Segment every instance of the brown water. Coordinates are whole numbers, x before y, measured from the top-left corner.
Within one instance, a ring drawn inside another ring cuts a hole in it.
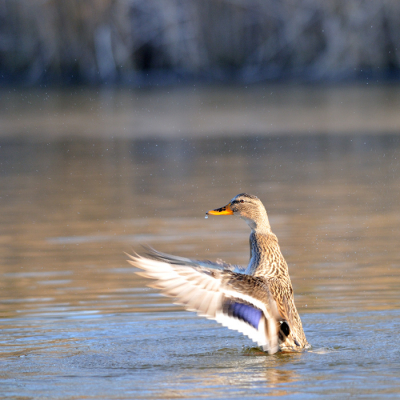
[[[399,169],[400,137],[379,132],[374,135],[256,137],[245,135],[235,138],[97,140],[83,139],[48,141],[0,139],[0,268],[1,280],[0,303],[0,394],[6,398],[116,398],[234,398],[290,395],[294,398],[361,396],[379,398],[400,396],[400,341],[397,332],[400,327],[400,251]],[[304,353],[257,357],[248,352],[253,342],[234,332],[184,311],[145,286],[145,280],[135,275],[122,252],[141,251],[141,243],[178,255],[244,264],[248,261],[248,227],[243,221],[230,217],[203,218],[206,210],[226,204],[234,195],[244,191],[258,195],[264,202],[290,269],[297,305],[312,349]]]

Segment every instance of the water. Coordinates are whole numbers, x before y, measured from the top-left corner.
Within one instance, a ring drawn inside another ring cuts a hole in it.
[[[400,177],[399,170],[400,136],[379,132],[375,135],[311,135],[299,134],[268,138],[254,135],[156,139],[91,139],[84,136],[47,141],[30,138],[0,139],[1,234],[0,239],[0,326],[0,393],[3,398],[52,399],[89,398],[120,399],[196,398],[254,398],[284,396],[295,398],[394,398],[400,396],[400,300],[399,205]],[[126,261],[124,252],[141,251],[141,243],[178,255],[244,264],[248,261],[248,225],[231,216],[203,218],[206,211],[225,205],[234,195],[244,191],[255,194],[263,200],[289,266],[297,304],[311,350],[298,354],[263,355],[254,351],[250,339],[183,310],[149,288]]]

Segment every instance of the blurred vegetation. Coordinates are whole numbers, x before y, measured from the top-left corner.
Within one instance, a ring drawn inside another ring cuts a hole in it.
[[[400,66],[400,1],[394,0],[175,0],[0,0],[0,70],[2,83],[18,81],[29,85],[46,82],[69,83],[124,83],[139,84],[147,79],[171,80],[196,79],[251,82],[272,79],[298,78],[314,80],[355,78],[366,73],[378,74],[382,77],[396,76]]]

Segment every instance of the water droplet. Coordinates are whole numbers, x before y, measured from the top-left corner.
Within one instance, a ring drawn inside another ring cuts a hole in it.
[[[205,217],[205,219],[208,219],[208,214],[206,214]]]

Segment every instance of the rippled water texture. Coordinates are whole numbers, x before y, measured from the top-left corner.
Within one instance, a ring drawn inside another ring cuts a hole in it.
[[[140,139],[35,141],[0,139],[1,234],[0,239],[0,352],[0,394],[6,398],[93,398],[116,399],[192,398],[239,398],[289,395],[293,398],[390,398],[400,396],[400,288],[399,136],[397,135],[299,135],[268,138],[254,136],[187,139]],[[234,195],[244,191],[258,195],[263,200],[289,266],[297,303],[312,350],[299,354],[260,355],[252,350],[251,340],[183,310],[145,286],[146,280],[135,275],[124,254],[147,243],[160,250],[184,256],[246,264],[248,260],[248,226],[242,221],[230,216],[204,218],[205,211],[225,205]]]

